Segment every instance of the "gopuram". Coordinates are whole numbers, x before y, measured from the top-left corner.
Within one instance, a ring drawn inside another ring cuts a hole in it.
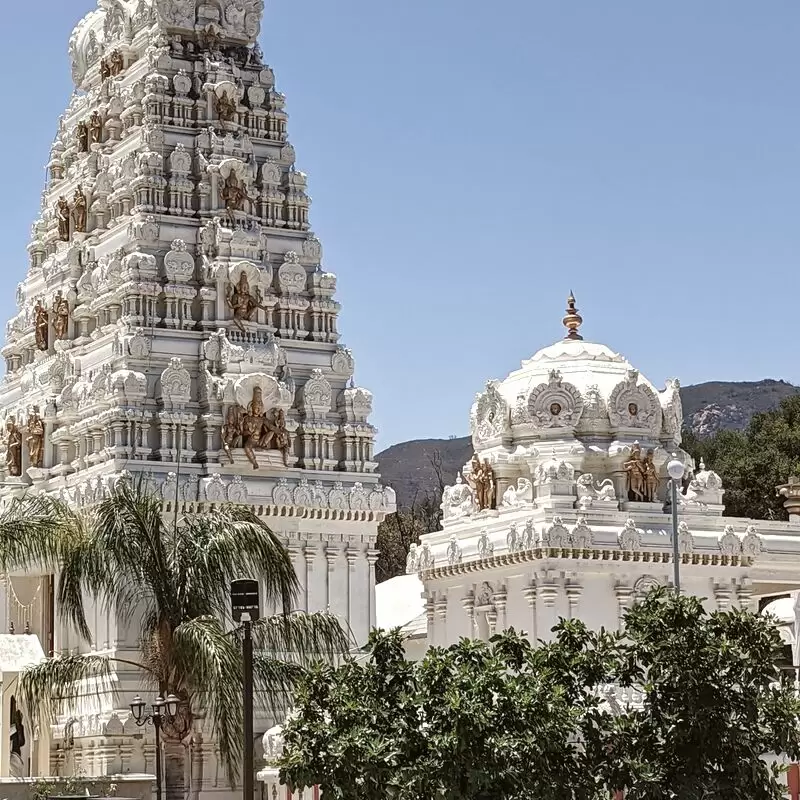
[[[594,628],[617,629],[627,608],[652,587],[673,585],[672,516],[667,465],[674,458],[685,466],[678,496],[678,540],[682,590],[705,599],[710,609],[746,607],[757,611],[783,595],[781,621],[793,646],[792,661],[800,665],[798,613],[794,604],[800,587],[800,506],[797,477],[777,489],[786,499],[789,522],[725,517],[722,480],[707,464],[696,464],[681,447],[682,411],[678,380],[668,380],[660,391],[616,351],[581,336],[582,319],[571,295],[563,321],[567,336],[535,353],[503,381],[490,380],[472,405],[470,424],[475,455],[444,493],[442,529],[423,536],[419,546],[411,545],[406,574],[378,586],[378,625],[405,625],[409,656],[419,657],[429,645],[446,646],[464,637],[487,638],[509,626],[527,632],[533,640],[546,640],[559,618],[579,618]]]
[[[372,394],[354,384],[354,356],[339,340],[335,276],[322,267],[322,245],[310,229],[307,184],[288,138],[285,100],[257,42],[264,0],[98,0],[98,7],[77,24],[69,43],[75,92],[57,127],[40,214],[32,226],[27,274],[16,290],[18,312],[7,324],[0,400],[4,451],[0,459],[0,501],[29,491],[53,493],[80,508],[98,501],[119,479],[140,478],[162,497],[166,513],[213,513],[215,503],[249,503],[287,543],[301,584],[300,610],[329,609],[350,626],[357,643],[363,643],[373,622],[377,524],[395,507],[394,493],[380,484],[373,455]],[[140,690],[139,676],[120,674],[115,704],[81,706],[54,728],[50,774],[154,772],[153,745],[129,719],[128,702]],[[5,575],[0,588],[0,629],[38,637],[45,653],[98,651],[121,657],[136,650],[135,636],[97,607],[92,645],[79,639],[54,613],[52,575]],[[228,791],[211,743],[198,737],[193,757],[194,789]],[[35,735],[31,731],[21,759],[28,765]]]

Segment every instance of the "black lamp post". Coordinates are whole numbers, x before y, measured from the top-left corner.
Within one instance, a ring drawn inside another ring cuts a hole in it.
[[[149,723],[153,725],[155,733],[156,761],[156,788],[157,800],[162,800],[162,770],[161,747],[161,728],[165,721],[169,723],[173,722],[178,712],[179,700],[174,694],[170,694],[166,699],[159,695],[152,704],[152,713],[145,714],[146,703],[138,694],[130,704],[131,713],[137,726],[142,727]]]

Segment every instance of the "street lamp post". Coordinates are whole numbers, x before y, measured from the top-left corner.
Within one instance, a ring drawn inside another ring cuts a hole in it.
[[[667,464],[667,470],[670,477],[671,491],[672,529],[672,541],[674,573],[674,585],[676,594],[680,595],[680,563],[679,542],[678,519],[678,481],[682,481],[684,474],[684,467],[683,463],[673,456],[673,459]]]
[[[179,700],[174,694],[170,694],[166,699],[159,695],[152,704],[152,713],[145,715],[145,702],[138,694],[130,704],[131,713],[137,726],[142,727],[147,724],[152,724],[155,732],[156,780],[156,790],[157,800],[162,800],[162,770],[161,747],[161,729],[165,720],[169,723],[173,722],[178,713]]]

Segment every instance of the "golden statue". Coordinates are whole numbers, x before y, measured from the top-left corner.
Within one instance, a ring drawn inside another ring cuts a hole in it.
[[[69,203],[62,195],[57,201],[56,212],[56,216],[58,223],[58,227],[59,237],[61,241],[70,241],[70,219],[71,217]]]
[[[471,471],[468,477],[469,484],[474,490],[479,511],[496,509],[496,481],[494,471],[487,459],[481,462],[476,453],[471,460]]]
[[[260,293],[257,289],[255,295],[251,294],[249,281],[244,270],[240,275],[238,283],[234,285],[226,295],[226,300],[233,312],[234,322],[238,328],[244,332],[242,321],[251,321],[256,310],[266,308],[262,305]]]
[[[5,437],[6,451],[6,465],[9,475],[13,477],[18,477],[21,475],[22,453],[22,434],[16,422],[16,418],[12,416],[6,420],[6,433]]]
[[[109,71],[111,76],[116,76],[122,73],[125,67],[124,61],[124,57],[120,50],[117,49],[112,52],[108,61]]]
[[[231,172],[226,180],[222,190],[221,195],[230,218],[233,222],[233,212],[242,210],[246,196],[244,189],[240,185],[235,173]]]
[[[112,75],[110,63],[104,58],[101,58],[99,64],[100,74],[101,80],[104,80],[109,77]]]
[[[230,460],[231,464],[234,464],[232,449],[240,445],[243,431],[243,410],[237,405],[231,405],[228,409],[225,423],[222,428],[222,438],[223,448]]]
[[[281,409],[273,409],[271,417],[267,414],[263,399],[262,387],[256,386],[253,390],[252,400],[245,409],[237,405],[229,406],[226,415],[226,420],[222,428],[222,436],[223,448],[231,463],[235,463],[231,452],[234,447],[242,446],[245,454],[254,469],[259,468],[255,451],[259,449],[264,450],[277,450],[282,453],[284,465],[288,466],[288,460],[291,443],[290,437],[286,424],[285,412]]]
[[[95,110],[91,115],[88,126],[89,130],[89,144],[97,144],[101,143],[102,139],[103,123],[98,111]]]
[[[42,469],[44,450],[44,424],[39,415],[39,408],[35,406],[32,409],[28,418],[27,429],[27,441],[30,467]]]
[[[41,301],[37,301],[34,308],[34,329],[36,346],[41,351],[47,351],[49,347],[49,315],[47,309],[42,305]]]
[[[59,289],[55,297],[52,309],[53,319],[53,328],[56,340],[63,340],[67,338],[70,313],[68,301]]]
[[[83,186],[79,185],[75,191],[75,195],[72,199],[72,219],[75,224],[75,233],[86,233],[86,196],[83,192]]]
[[[222,96],[216,98],[216,108],[219,119],[223,122],[229,122],[234,121],[238,110],[236,101],[230,97],[227,91],[223,91]]]
[[[650,448],[643,463],[644,479],[644,492],[645,502],[657,502],[657,493],[659,481],[658,473],[654,461],[654,451]]]
[[[271,449],[281,451],[285,466],[288,466],[288,455],[290,447],[290,437],[286,425],[285,412],[279,408],[273,411],[273,416],[272,420],[265,419],[264,426],[264,433],[260,443],[260,447],[267,450]]]
[[[627,477],[627,491],[628,499],[632,501],[641,502],[645,502],[645,478],[644,463],[641,457],[641,449],[639,443],[634,443],[629,459],[623,464]]]
[[[89,148],[89,129],[87,123],[84,121],[80,121],[77,126],[77,135],[80,152],[88,152]]]

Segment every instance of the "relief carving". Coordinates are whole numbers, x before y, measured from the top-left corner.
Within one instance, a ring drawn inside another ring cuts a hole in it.
[[[232,449],[241,446],[254,469],[259,468],[255,450],[276,450],[282,453],[284,465],[288,466],[290,439],[286,424],[285,412],[280,408],[274,408],[268,413],[264,405],[262,387],[254,386],[252,399],[246,409],[238,405],[229,406],[222,432],[223,448],[233,465]]]
[[[6,425],[5,441],[6,451],[6,467],[10,476],[15,477],[21,476],[22,454],[22,434],[14,416],[7,418]]]
[[[646,502],[650,503],[657,502],[657,492],[659,480],[657,469],[653,460],[654,452],[651,448],[643,458],[641,454],[641,446],[634,442],[629,459],[624,464],[628,499],[635,502]]]
[[[495,472],[487,460],[481,462],[476,453],[471,460],[471,471],[468,477],[469,483],[474,492],[479,511],[496,509],[496,485]]]

